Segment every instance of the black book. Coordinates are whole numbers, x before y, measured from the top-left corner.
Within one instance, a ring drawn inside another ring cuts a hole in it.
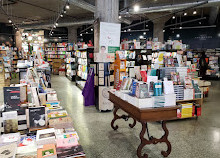
[[[20,87],[4,87],[4,104],[6,105],[5,107],[5,111],[16,111],[20,110]]]
[[[27,110],[29,111],[28,117],[29,116],[28,120],[29,122],[29,128],[42,128],[46,126],[46,120],[45,111],[45,107],[31,107]]]

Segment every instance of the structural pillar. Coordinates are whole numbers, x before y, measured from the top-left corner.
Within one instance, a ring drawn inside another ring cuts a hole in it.
[[[23,29],[19,29],[19,30],[15,32],[15,37],[16,47],[18,48],[22,48],[22,34],[24,30]]]
[[[71,26],[69,27],[68,28],[68,42],[71,43],[77,43],[77,27],[75,26]]]
[[[153,25],[154,23],[153,34],[153,38],[158,38],[158,41],[163,43],[164,41],[164,34],[163,30],[165,26],[165,24],[171,17],[171,15],[167,16],[157,19],[159,17],[167,13],[162,12],[164,13],[152,13],[147,15],[147,16],[151,21],[152,19]]]
[[[95,2],[96,10],[95,15],[95,19],[98,19],[98,21],[95,21],[94,26],[94,52],[97,53],[98,53],[99,49],[99,37],[100,27],[99,29],[100,22],[118,23],[119,23],[118,17],[119,9],[119,0],[96,0]]]

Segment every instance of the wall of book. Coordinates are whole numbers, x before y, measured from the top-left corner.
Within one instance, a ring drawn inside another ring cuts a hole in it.
[[[4,103],[1,107],[1,132],[2,132],[0,144],[0,150],[2,154],[6,155],[6,157],[16,157],[20,158],[29,157],[37,157],[41,158],[50,156],[55,157],[85,157],[82,147],[79,143],[79,137],[73,126],[72,120],[65,109],[60,104],[58,100],[56,91],[51,88],[47,88],[48,84],[44,72],[39,72],[34,68],[29,68],[27,71],[27,75],[25,79],[20,80],[20,84],[14,84],[9,87],[4,87]],[[6,149],[8,153],[3,153]]]

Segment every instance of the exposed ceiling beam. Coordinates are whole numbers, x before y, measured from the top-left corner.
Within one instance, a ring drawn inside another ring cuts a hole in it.
[[[69,3],[81,8],[89,11],[95,13],[96,8],[95,7],[95,6],[91,4],[86,2],[83,0],[69,0]],[[67,0],[62,0],[65,1]]]
[[[220,2],[220,0],[203,0],[205,1],[201,1],[189,3],[175,4],[166,5],[160,6],[151,7],[143,8],[139,8],[141,9],[137,12],[136,13],[133,9],[129,9],[129,13],[132,14],[143,14],[147,13],[160,12],[172,11],[176,10],[181,9],[195,5],[203,4],[205,2],[209,3],[213,3]],[[125,12],[121,12],[121,15],[125,14]]]
[[[200,26],[186,27],[182,27],[182,29],[192,29],[205,28],[215,28],[216,26],[217,25],[213,25],[209,26]],[[171,30],[179,30],[179,28],[171,28]]]
[[[60,22],[59,23],[59,27],[65,27],[77,25],[91,24],[95,21],[93,20],[76,20],[78,21],[64,22],[66,21]],[[20,26],[20,28],[29,29],[35,28],[50,27],[54,25],[54,23],[50,22],[46,22],[48,23],[42,23],[32,24],[28,24]]]

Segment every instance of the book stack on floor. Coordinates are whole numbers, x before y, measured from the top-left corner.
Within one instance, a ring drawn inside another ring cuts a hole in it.
[[[47,83],[44,77],[37,72],[35,68],[28,68],[26,79],[20,80],[20,84],[12,85],[9,87],[4,87],[4,104],[1,108],[2,123],[1,130],[2,135],[0,137],[0,154],[5,158],[13,157],[22,158],[56,158],[85,157],[82,147],[79,143],[79,137],[73,126],[72,120],[65,109],[61,106],[57,98],[57,94],[55,90],[51,88],[47,88]]]

